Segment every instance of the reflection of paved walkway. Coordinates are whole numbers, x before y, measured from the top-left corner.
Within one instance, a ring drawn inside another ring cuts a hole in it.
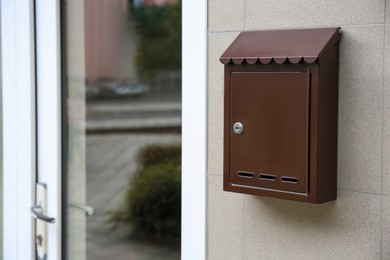
[[[88,259],[94,260],[107,259],[111,260],[134,259],[147,260],[180,259],[180,251],[174,249],[132,241],[126,238],[127,232],[121,228],[113,233],[111,226],[107,221],[111,213],[120,207],[129,181],[136,167],[135,157],[138,150],[142,147],[148,144],[161,143],[175,143],[180,142],[180,135],[144,134],[116,134],[114,135],[87,135],[87,204],[95,208],[95,215],[91,216],[87,218],[87,251]]]
[[[103,133],[126,132],[142,132],[159,129],[172,130],[180,133],[181,121],[181,104],[177,100],[163,103],[159,102],[149,103],[139,103],[135,102],[131,103],[98,103],[88,104],[87,109],[87,133]]]

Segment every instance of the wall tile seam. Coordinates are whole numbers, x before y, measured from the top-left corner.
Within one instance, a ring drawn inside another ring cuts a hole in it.
[[[346,189],[342,188],[338,188],[337,191],[349,192],[363,194],[372,195],[383,196],[387,197],[388,195],[390,198],[390,194],[378,193],[373,192],[369,192],[354,190]],[[222,178],[223,178],[223,175],[219,174],[208,174],[208,176],[218,176]],[[236,192],[232,192],[230,193],[234,193]],[[242,193],[238,193],[236,194],[240,194]],[[252,196],[257,196],[255,195],[254,195]],[[228,192],[227,190],[226,192]],[[260,195],[259,197],[261,197]]]
[[[209,181],[208,180],[208,176],[206,176],[205,185],[206,186],[205,193],[206,193],[205,200],[205,229],[206,227],[205,234],[205,242],[204,240],[205,246],[205,258],[208,259],[209,254],[210,240],[209,233],[210,227],[209,229],[210,224],[209,209],[209,192],[208,185]]]
[[[382,195],[381,198],[380,215],[380,240],[379,238],[380,242],[380,259],[382,260],[383,258],[383,226],[384,228],[383,221],[383,205],[384,197],[386,196]]]
[[[356,193],[371,195],[375,195],[382,196],[383,194],[379,192],[380,193],[376,192],[370,192],[355,190],[342,188],[338,188],[337,191],[342,191]]]
[[[244,30],[230,30],[218,31],[214,31],[208,30],[208,34],[212,34],[223,33],[238,33]]]
[[[381,197],[381,195],[390,196],[390,194],[386,194],[381,191],[382,192],[368,192],[359,190],[355,190],[342,188],[337,188],[337,191],[343,191],[359,193],[366,194],[376,195],[380,195]],[[218,176],[222,178],[223,178],[223,174],[209,173],[207,173],[207,176]]]
[[[244,215],[245,209],[245,196],[242,196],[242,215],[241,213],[242,217],[242,259],[244,260],[245,258],[245,219]]]
[[[244,26],[244,30],[246,30],[246,18],[247,20],[246,13],[246,4],[247,6],[246,0],[243,0],[244,3],[242,4],[244,4],[243,9],[244,9],[243,16],[244,14],[243,20]]]
[[[381,140],[381,191],[382,197],[381,197],[380,220],[381,225],[380,232],[380,256],[382,260],[383,258],[383,224],[384,226],[383,219],[383,206],[384,194],[383,196],[384,191],[383,187],[384,183],[384,142],[384,136],[385,106],[385,100],[384,96],[385,92],[385,84],[386,78],[385,80],[387,58],[386,45],[387,43],[386,38],[386,2],[388,1],[385,1],[384,6],[384,10],[385,24],[383,27],[383,69],[382,74],[383,72],[382,85],[382,105],[381,107],[382,111]]]
[[[354,27],[360,27],[375,26],[383,26],[387,24],[384,23],[372,23],[368,24],[364,24],[348,25],[339,25],[337,26],[344,27],[349,27],[347,28],[351,27],[353,28]]]
[[[381,192],[369,192],[358,190],[349,189],[341,188],[337,188],[337,191],[343,191],[359,193],[365,194],[378,195],[386,195],[385,193]],[[223,174],[211,173],[207,173],[207,176],[218,176],[222,178],[223,178]],[[390,194],[388,194],[389,195],[390,197]]]
[[[382,192],[368,192],[356,190],[342,188],[338,188],[338,190],[349,191],[359,192],[363,193],[374,194],[383,194],[383,190]],[[223,173],[220,174],[216,173],[209,173],[208,171],[207,176],[219,176],[223,177]],[[390,172],[385,172],[382,174],[386,175],[390,175]]]
[[[337,191],[357,193],[361,194],[374,195],[381,196],[390,197],[390,193],[376,193],[360,191],[346,189],[338,188]],[[222,175],[210,174],[208,175],[214,177],[219,176],[223,178],[223,176]],[[235,192],[231,192],[229,193],[235,193],[240,194],[242,193]],[[228,192],[230,191],[225,191]],[[252,195],[255,196],[257,195]],[[258,196],[261,197],[263,196]]]
[[[382,74],[382,79],[381,98],[382,96],[381,105],[381,127],[380,131],[381,139],[381,153],[380,158],[381,164],[380,162],[381,176],[381,194],[383,194],[383,185],[384,165],[384,129],[385,113],[384,109],[385,105],[385,84],[386,78],[385,80],[386,68],[386,38],[386,24],[383,28],[383,44],[382,51],[383,49],[382,66],[383,67]]]
[[[264,30],[269,30],[288,29],[295,29],[316,28],[335,27],[339,27],[346,28],[344,27],[351,28],[355,27],[374,26],[384,26],[387,24],[384,22],[382,23],[378,23],[358,24],[353,25],[333,24],[329,25],[309,26],[304,26],[286,27],[280,26],[282,27],[265,27],[253,28],[247,29],[246,26],[244,30],[208,30],[208,33],[212,34],[219,33],[225,33],[238,32],[245,31]]]
[[[223,177],[223,174],[214,174],[210,173],[206,175],[209,176],[218,176]]]

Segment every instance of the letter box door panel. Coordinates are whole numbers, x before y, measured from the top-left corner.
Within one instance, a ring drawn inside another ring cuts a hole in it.
[[[308,193],[308,184],[309,110],[310,76],[309,72],[232,72],[230,80],[230,163],[230,182],[234,185],[254,186],[259,188],[274,189],[293,192]]]

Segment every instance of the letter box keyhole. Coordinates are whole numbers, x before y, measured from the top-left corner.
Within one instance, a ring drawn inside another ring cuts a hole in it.
[[[243,130],[244,130],[243,125],[241,122],[236,122],[233,127],[233,130],[235,134],[242,134]]]

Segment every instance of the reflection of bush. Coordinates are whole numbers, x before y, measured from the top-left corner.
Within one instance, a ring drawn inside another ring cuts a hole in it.
[[[155,5],[151,6],[140,5],[142,6],[130,6],[131,18],[135,21],[137,33],[139,37],[137,44],[137,55],[134,60],[138,75],[142,80],[153,81],[158,73],[165,71],[176,71],[181,69],[181,0],[176,4],[167,4],[160,6]]]
[[[180,240],[181,218],[181,150],[180,146],[164,146],[152,145],[141,150],[138,156],[141,166],[135,177],[131,179],[130,186],[126,194],[124,208],[113,215],[112,220],[116,225],[121,223],[130,225],[132,229],[132,234],[135,238],[151,240],[158,242],[173,244],[177,244]]]
[[[152,165],[161,164],[168,164],[181,165],[181,146],[179,145],[172,146],[156,145],[149,145],[142,149],[138,155],[138,159],[142,167],[147,167]]]

